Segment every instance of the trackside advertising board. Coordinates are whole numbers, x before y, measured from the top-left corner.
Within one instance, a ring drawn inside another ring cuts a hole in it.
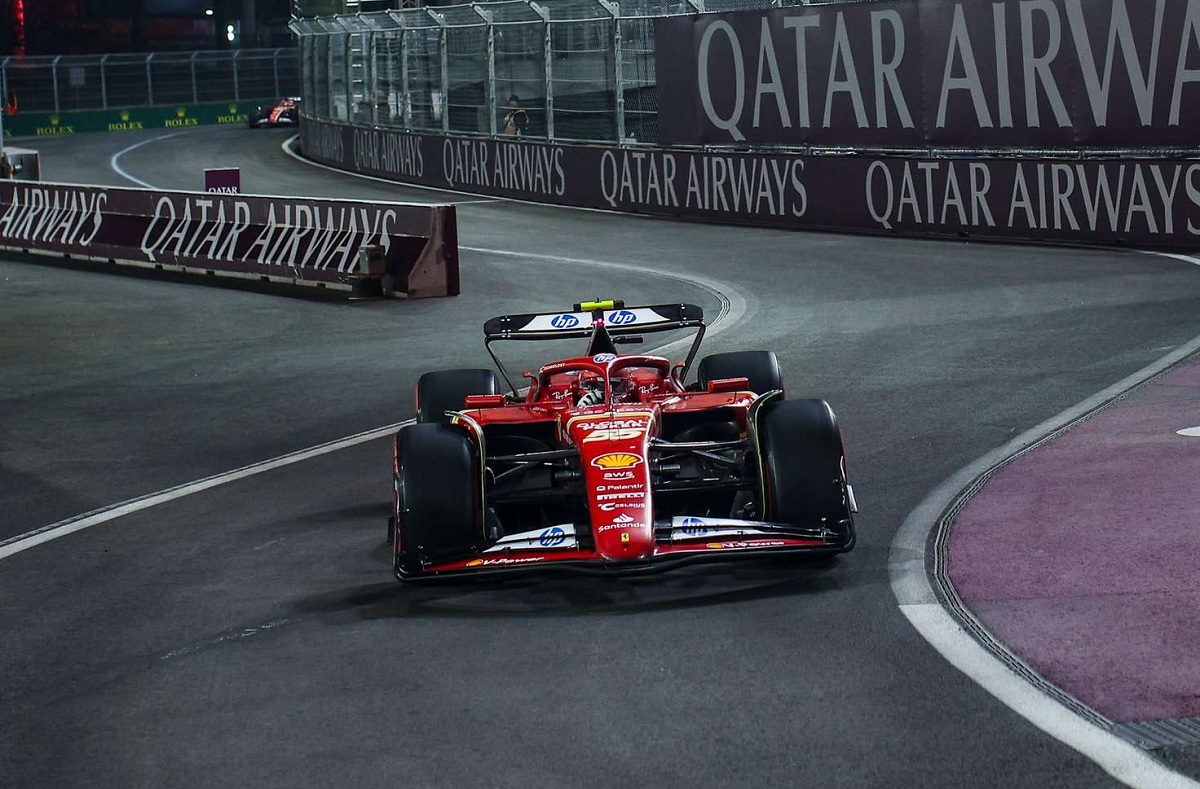
[[[212,125],[246,124],[250,112],[260,105],[276,102],[277,98],[216,103],[117,108],[106,110],[61,112],[22,112],[4,119],[4,138],[58,136],[89,132],[114,132],[156,129],[184,129],[195,126]]]
[[[470,139],[356,127],[306,118],[300,129],[303,155],[324,164],[399,181],[556,204],[713,221],[803,229],[1005,240],[1056,241],[1194,251],[1200,249],[1200,159],[917,158],[881,156],[808,156],[797,154],[631,148],[597,145],[568,145],[496,139]]]
[[[996,146],[1045,147],[1200,147],[1200,0],[886,0],[882,2],[789,7],[769,10],[665,17],[655,20],[659,127],[663,143],[678,145],[959,146],[974,149]]]
[[[378,249],[383,272],[392,275],[398,289],[412,296],[457,295],[459,285],[454,206],[264,197],[23,182],[0,182],[0,247],[47,252],[148,266],[176,267],[237,276],[255,276],[305,283],[346,283],[361,273],[360,250]]]

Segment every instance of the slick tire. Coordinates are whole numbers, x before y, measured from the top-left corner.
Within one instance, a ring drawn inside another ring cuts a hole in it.
[[[476,450],[469,438],[453,426],[441,424],[416,424],[402,429],[395,436],[396,467],[395,484],[395,570],[398,577],[410,577],[421,572],[423,558],[435,561],[456,557],[470,551],[482,539],[482,521],[480,501],[482,483]]]
[[[760,395],[773,390],[780,390],[784,388],[780,366],[775,353],[771,351],[737,351],[708,355],[701,359],[697,369],[697,375],[700,391],[705,390],[709,381],[730,378],[748,378],[750,390]]]
[[[501,392],[499,380],[493,371],[486,369],[458,369],[424,373],[419,379],[416,388],[416,399],[417,421],[421,423],[447,423],[446,411],[459,411],[465,407],[465,400],[468,395],[482,395],[497,394]]]
[[[821,399],[767,402],[758,417],[758,430],[763,491],[763,516],[766,520],[808,528],[824,525],[841,533],[839,552],[853,548],[855,537],[845,474],[843,441],[836,417],[829,404]]]

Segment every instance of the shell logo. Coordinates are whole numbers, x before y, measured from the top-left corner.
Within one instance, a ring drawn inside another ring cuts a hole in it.
[[[476,559],[470,561],[466,563],[465,567],[474,567],[479,566],[483,564],[483,559]]]
[[[608,453],[599,456],[592,460],[591,464],[596,467],[608,470],[632,468],[638,465],[642,462],[642,458],[637,455],[629,453]]]

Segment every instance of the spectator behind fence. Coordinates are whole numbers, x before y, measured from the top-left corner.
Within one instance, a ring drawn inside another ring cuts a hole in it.
[[[505,115],[503,123],[504,127],[503,131],[505,135],[519,137],[523,135],[527,126],[528,117],[525,109],[521,107],[519,98],[515,93],[509,96],[508,102],[509,112]]]

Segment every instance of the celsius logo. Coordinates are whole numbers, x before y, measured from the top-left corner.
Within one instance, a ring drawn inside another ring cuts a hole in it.
[[[619,310],[609,315],[608,319],[608,323],[619,326],[622,325],[627,325],[635,322],[637,318],[636,314],[628,310]]]
[[[569,314],[562,314],[555,317],[551,320],[551,324],[554,328],[561,329],[568,329],[579,325],[580,321],[575,315]]]
[[[708,533],[708,529],[704,526],[704,522],[700,519],[695,517],[688,517],[683,519],[681,526],[684,534],[692,536],[703,536]]]
[[[540,545],[544,547],[556,547],[562,544],[566,538],[564,530],[558,526],[554,526],[542,531],[539,538]]]

